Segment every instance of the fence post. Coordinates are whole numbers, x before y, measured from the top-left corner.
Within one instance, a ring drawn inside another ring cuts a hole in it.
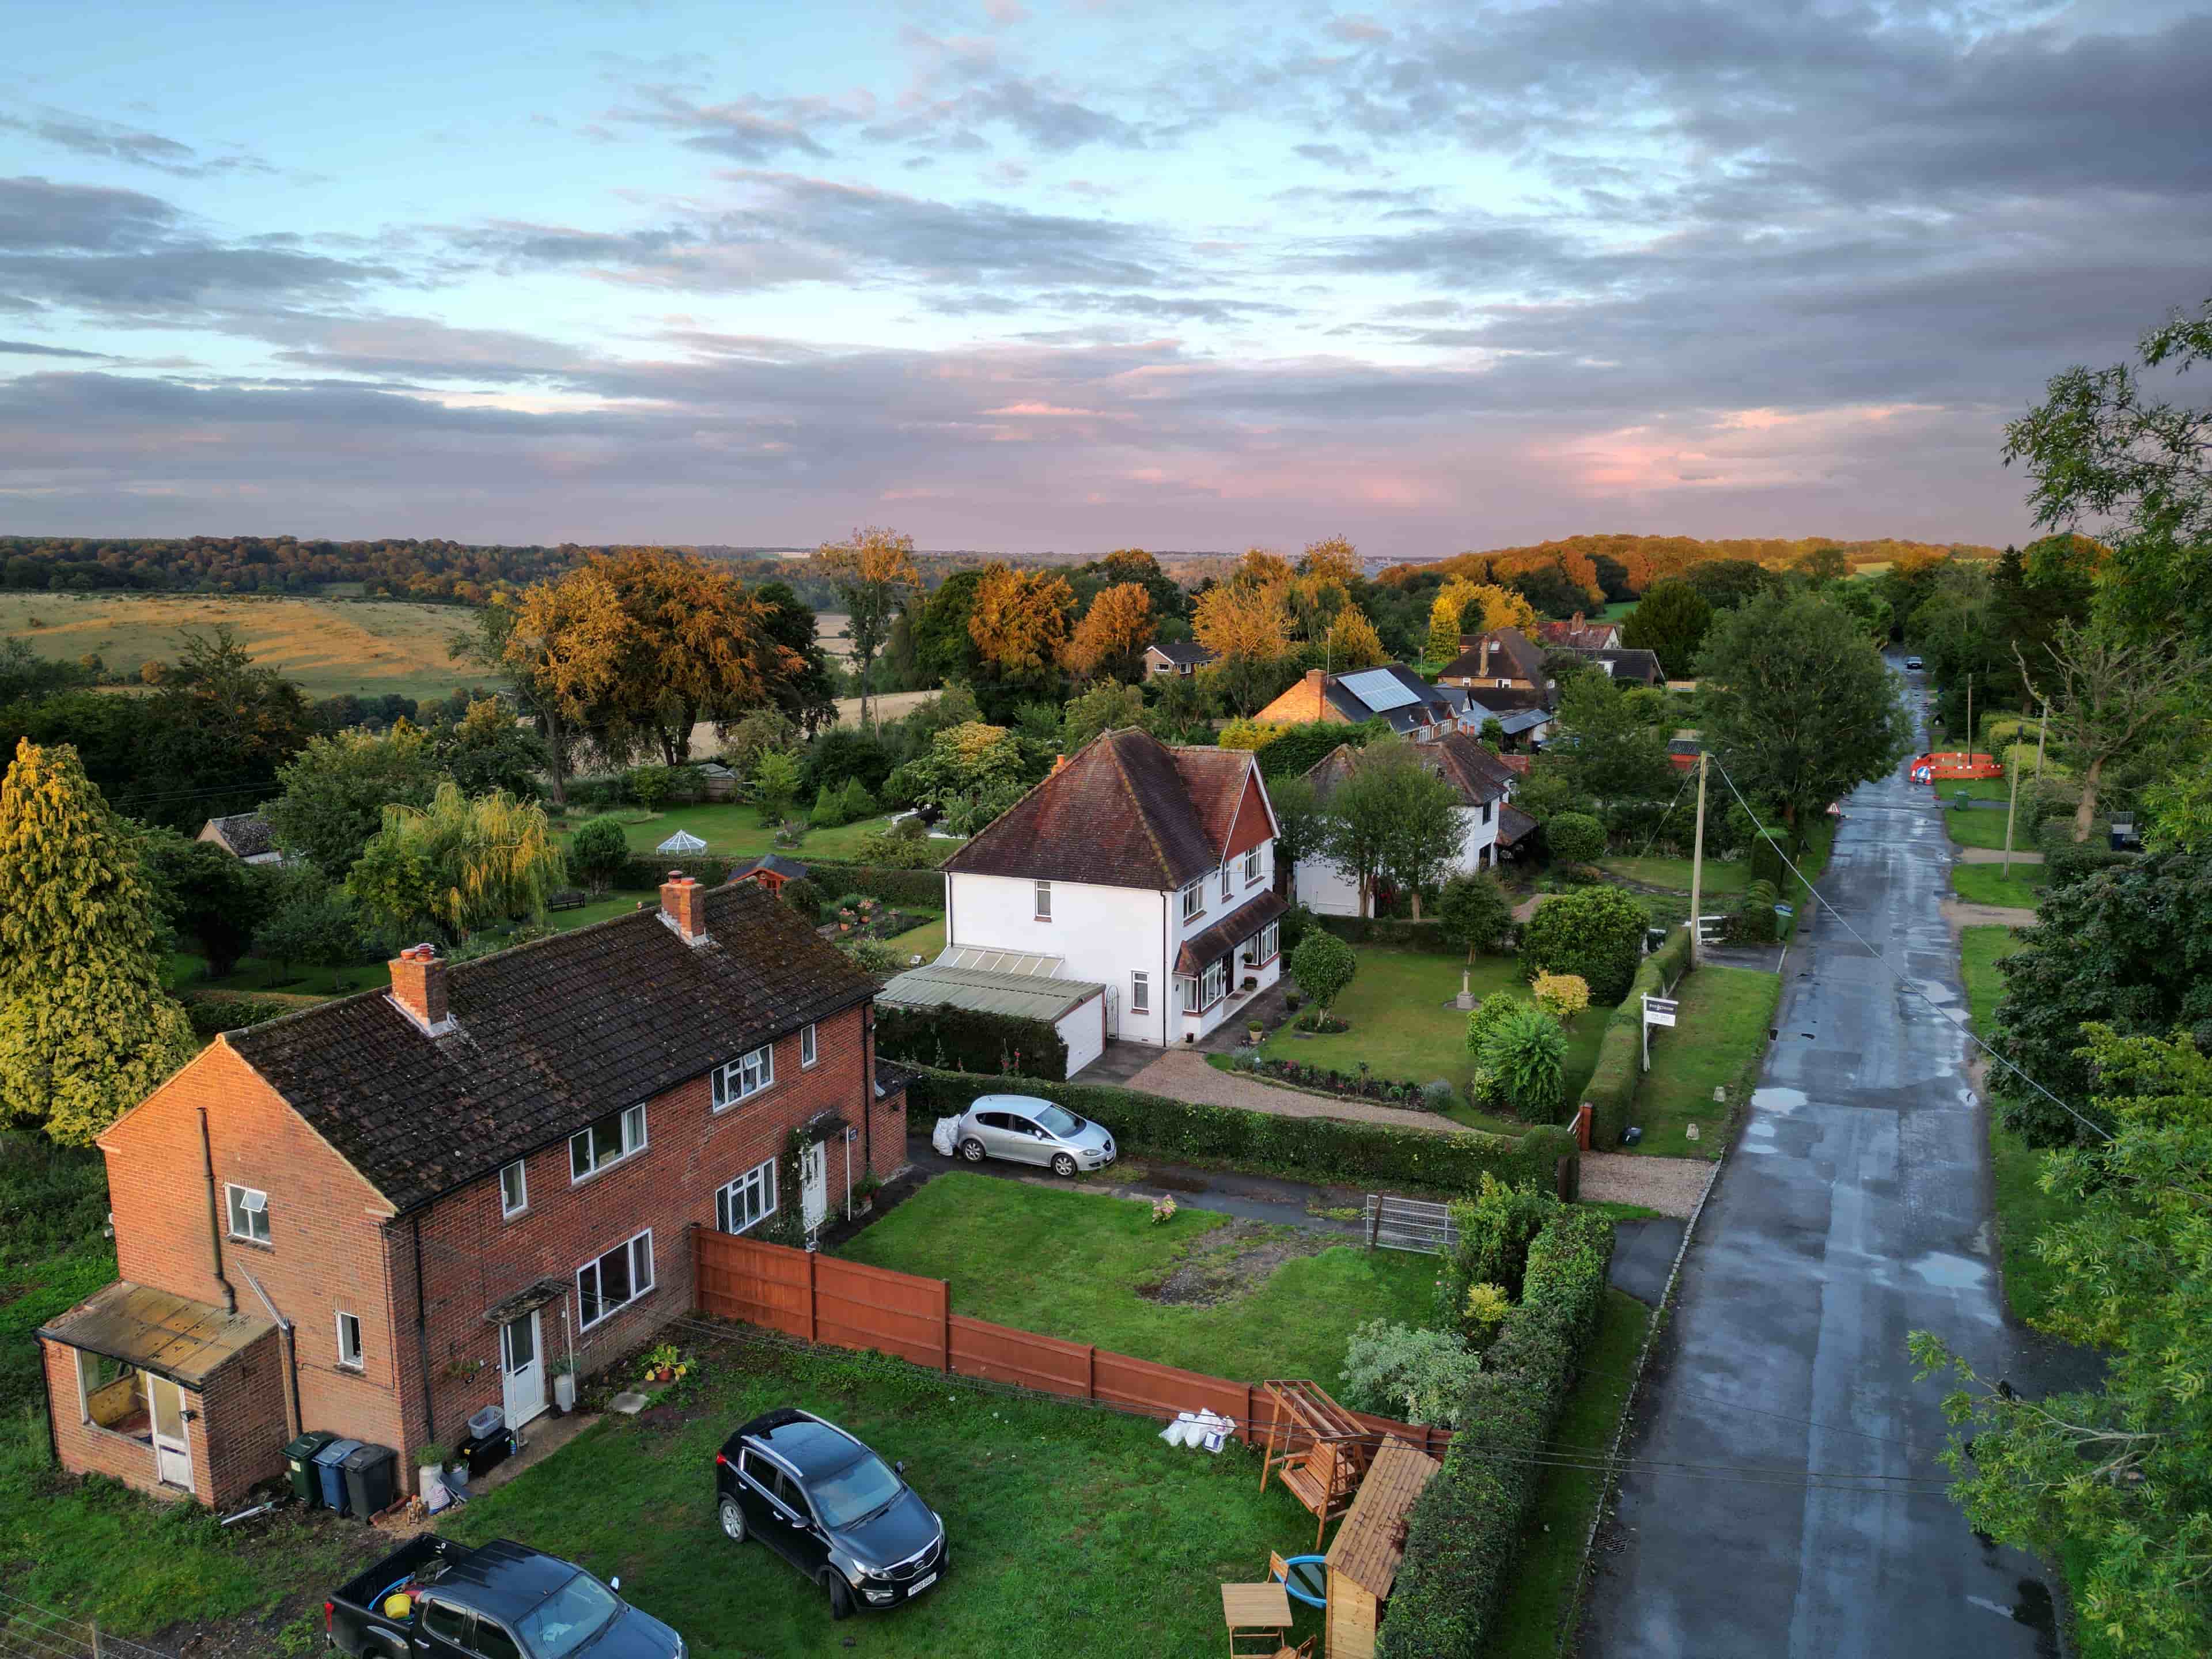
[[[939,1280],[941,1309],[940,1316],[945,1372],[952,1374],[955,1369],[953,1346],[953,1336],[950,1308],[950,1285],[948,1280]]]
[[[818,1340],[817,1259],[816,1253],[808,1250],[804,1256],[806,1267],[806,1339],[811,1344]]]
[[[92,1659],[102,1659],[102,1651],[98,1626],[95,1620],[89,1623]]]
[[[1369,1223],[1367,1248],[1370,1252],[1376,1249],[1378,1237],[1382,1200],[1380,1194],[1369,1194],[1368,1199],[1368,1219]]]
[[[1096,1387],[1096,1364],[1097,1346],[1093,1344],[1086,1346],[1086,1400],[1095,1401],[1097,1398]]]

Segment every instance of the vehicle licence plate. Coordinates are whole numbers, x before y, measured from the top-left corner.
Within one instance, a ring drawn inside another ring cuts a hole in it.
[[[933,1572],[910,1584],[907,1592],[909,1597],[917,1595],[925,1590],[937,1582],[937,1574]]]

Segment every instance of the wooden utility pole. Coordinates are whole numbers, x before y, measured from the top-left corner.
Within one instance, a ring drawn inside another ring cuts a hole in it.
[[[1967,738],[1966,751],[1970,761],[1977,745],[1977,736],[1972,714],[1973,677],[1970,672],[1966,678],[1966,734]]]
[[[2041,711],[2039,721],[2039,732],[2036,769],[2036,778],[2039,783],[2043,775],[2045,736],[2047,731],[2048,703],[2047,697],[2041,700]]]
[[[2017,797],[2017,765],[2008,763],[2010,786],[2008,806],[2008,818],[2002,865],[2002,875],[2008,879],[2010,859],[2012,854]]]
[[[1698,966],[1702,954],[1701,924],[1702,860],[1705,830],[1708,755],[1701,747],[1698,760],[1697,809],[1694,835],[1689,946],[1691,968]]]

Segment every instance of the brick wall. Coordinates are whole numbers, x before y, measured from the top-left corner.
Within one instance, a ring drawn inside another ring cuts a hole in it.
[[[210,1377],[204,1393],[180,1390],[192,1465],[194,1497],[218,1509],[235,1503],[256,1483],[283,1474],[283,1449],[288,1439],[280,1337],[273,1331]],[[100,1428],[84,1419],[78,1380],[76,1349],[41,1338],[54,1435],[63,1467],[73,1472],[101,1474],[158,1496],[179,1497],[183,1494],[160,1483],[151,1444]]]

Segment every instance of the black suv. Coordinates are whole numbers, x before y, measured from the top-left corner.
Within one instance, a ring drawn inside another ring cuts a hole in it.
[[[845,1619],[859,1607],[885,1607],[912,1599],[940,1581],[950,1565],[944,1522],[901,1478],[904,1463],[888,1466],[859,1440],[822,1418],[786,1407],[759,1416],[733,1432],[716,1455],[717,1516],[722,1530],[733,1542],[759,1537],[827,1591],[832,1619]]]

